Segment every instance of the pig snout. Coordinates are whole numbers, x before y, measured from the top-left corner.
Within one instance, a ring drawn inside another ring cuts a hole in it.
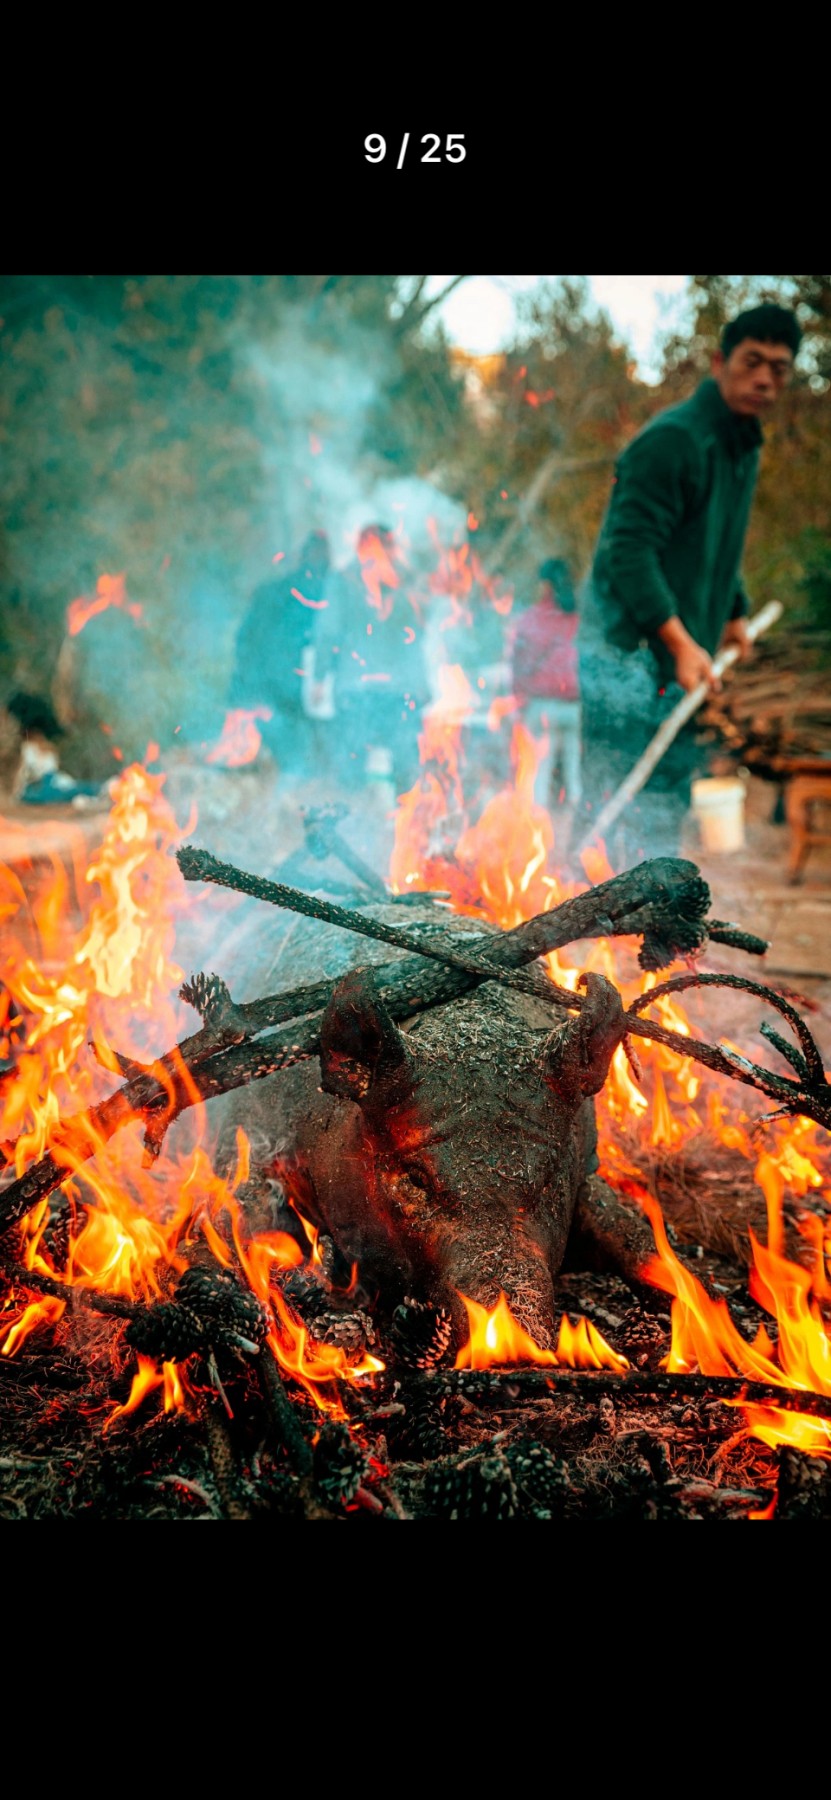
[[[541,1346],[551,1346],[555,1331],[554,1277],[562,1262],[574,1209],[593,1145],[593,1111],[588,1096],[599,1090],[623,1030],[623,1012],[617,992],[600,976],[588,976],[583,1010],[550,1032],[530,1029],[509,994],[492,986],[433,1013],[420,1014],[409,1033],[398,1029],[363,971],[355,971],[338,984],[322,1021],[320,1062],[323,1092],[354,1104],[346,1108],[350,1171],[326,1182],[330,1229],[350,1255],[357,1251],[389,1287],[405,1282],[451,1309],[460,1343],[468,1334],[461,1294],[490,1310],[504,1291],[513,1314]]]

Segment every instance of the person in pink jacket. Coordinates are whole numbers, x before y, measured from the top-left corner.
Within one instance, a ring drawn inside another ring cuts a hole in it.
[[[552,779],[555,767],[559,773],[559,798],[574,807],[580,798],[580,716],[576,640],[578,619],[576,601],[566,561],[555,557],[540,565],[538,594],[513,627],[509,651],[512,675],[512,690],[522,710],[523,721],[533,736],[547,740],[535,779],[535,800],[548,808],[552,802]]]

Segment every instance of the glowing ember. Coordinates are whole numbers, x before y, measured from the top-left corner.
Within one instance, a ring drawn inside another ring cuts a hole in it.
[[[366,590],[367,600],[383,621],[392,614],[395,593],[401,584],[397,565],[402,559],[401,546],[390,536],[382,536],[375,532],[367,531],[359,538],[357,548],[363,582]]]

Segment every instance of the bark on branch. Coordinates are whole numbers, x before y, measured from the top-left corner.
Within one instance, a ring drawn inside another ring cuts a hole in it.
[[[643,934],[641,958],[649,967],[701,948],[706,939],[709,891],[691,862],[658,858],[596,887],[506,933],[487,939],[487,955],[461,955],[450,932],[435,935],[428,941],[300,891],[237,870],[200,851],[184,849],[177,854],[186,879],[206,879],[415,952],[412,961],[388,968],[389,982],[379,992],[394,1019],[446,1002],[484,981],[497,980],[541,994],[556,1006],[579,1011],[584,999],[525,968],[540,955],[586,936]],[[168,1123],[187,1107],[278,1072],[318,1053],[320,1020],[335,984],[325,981],[238,1007],[227,996],[215,1013],[215,1022],[181,1043],[99,1105],[64,1122],[49,1152],[0,1194],[0,1231],[19,1220],[116,1132],[139,1114],[145,1121],[149,1153],[158,1154]],[[661,1042],[715,1070],[755,1086],[784,1105],[831,1128],[828,1084],[814,1079],[819,1054],[802,1020],[797,1026],[809,1079],[793,1082],[716,1047],[695,1042],[638,1016],[654,998],[681,985],[742,985],[763,995],[792,1021],[799,1018],[778,995],[737,977],[682,977],[641,997],[627,1015],[629,1032]],[[291,1044],[253,1035],[290,1019],[295,1020]],[[735,927],[719,925],[720,941],[736,941],[741,935]]]

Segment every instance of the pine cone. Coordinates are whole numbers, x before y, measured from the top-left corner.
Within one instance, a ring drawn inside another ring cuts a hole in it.
[[[321,1428],[315,1447],[312,1476],[314,1485],[322,1499],[346,1505],[353,1499],[368,1471],[369,1466],[365,1452],[344,1425],[336,1421],[326,1421]]]
[[[199,973],[183,984],[178,995],[199,1013],[206,1029],[221,1030],[227,1035],[238,1030],[238,1038],[234,1041],[241,1041],[248,1033],[248,1025],[244,1014],[240,1013],[233,1001],[226,983],[216,974]]]
[[[70,1204],[63,1204],[50,1218],[43,1235],[43,1246],[54,1269],[62,1273],[66,1270],[72,1236],[78,1231],[74,1209]]]
[[[297,1312],[304,1323],[309,1325],[328,1309],[331,1295],[310,1265],[301,1265],[294,1268],[280,1280],[281,1291],[289,1305]]]
[[[439,1366],[446,1358],[450,1343],[452,1328],[451,1318],[447,1310],[405,1297],[404,1303],[397,1307],[393,1315],[391,1333],[396,1362],[410,1368],[423,1370]]]
[[[516,1516],[518,1505],[517,1490],[506,1458],[498,1453],[460,1465],[437,1465],[429,1471],[424,1484],[425,1507],[434,1516],[446,1519],[509,1519]]]
[[[126,1342],[140,1354],[153,1358],[159,1363],[167,1361],[178,1362],[184,1361],[200,1347],[204,1341],[201,1321],[190,1311],[177,1303],[157,1302],[131,1319],[125,1334]]]
[[[218,1016],[232,1004],[230,993],[224,980],[214,973],[199,972],[183,984],[179,991],[179,997],[194,1008],[199,1014],[207,1026],[218,1022]]]
[[[394,1433],[397,1451],[414,1459],[428,1461],[446,1455],[448,1448],[448,1440],[443,1421],[444,1396],[422,1391],[406,1397],[406,1414],[398,1429]]]
[[[529,1439],[519,1439],[506,1449],[505,1458],[514,1480],[520,1500],[531,1507],[533,1516],[538,1516],[541,1511],[549,1516],[561,1506],[564,1496],[571,1488],[566,1464],[551,1453],[542,1443]]]
[[[375,1340],[374,1326],[368,1315],[361,1311],[347,1312],[327,1311],[318,1315],[310,1332],[310,1338],[315,1343],[326,1344],[340,1348],[349,1360],[359,1360]]]
[[[191,1311],[203,1325],[203,1342],[208,1343],[242,1337],[259,1344],[266,1338],[269,1323],[266,1311],[257,1299],[233,1274],[219,1268],[209,1269],[196,1267],[187,1269],[179,1280],[176,1291],[176,1302]]]
[[[702,948],[707,938],[706,916],[710,903],[710,893],[707,883],[697,875],[667,898],[665,905],[654,907],[655,927],[645,933],[638,959],[641,967],[647,970],[655,970],[666,966],[680,956],[691,954]]]
[[[831,1515],[831,1471],[826,1460],[787,1447],[780,1451],[777,1516],[783,1519],[828,1520]]]

